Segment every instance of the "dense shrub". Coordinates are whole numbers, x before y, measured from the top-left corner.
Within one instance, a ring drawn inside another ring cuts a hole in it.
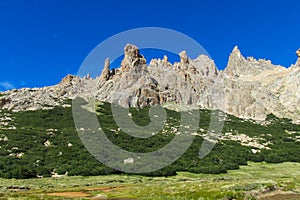
[[[122,173],[122,172],[111,169],[98,161],[85,149],[75,129],[71,108],[56,107],[50,110],[29,111],[16,113],[10,113],[14,118],[12,125],[16,126],[16,130],[12,129],[6,130],[0,130],[0,136],[4,135],[8,137],[9,141],[0,140],[0,177],[7,178],[31,178],[37,175],[50,176],[53,171],[60,174],[68,173],[68,175],[98,175]],[[269,115],[267,119],[270,123],[269,125],[261,125],[250,121],[246,121],[230,115],[228,115],[227,120],[223,129],[223,133],[232,131],[241,134],[245,134],[251,137],[259,137],[271,142],[269,146],[271,150],[264,149],[259,153],[255,154],[251,152],[251,147],[243,146],[235,141],[221,141],[215,145],[214,149],[203,159],[198,158],[199,150],[203,141],[202,137],[196,136],[193,143],[183,156],[172,164],[158,171],[143,174],[149,176],[166,176],[175,175],[177,171],[187,171],[195,173],[224,173],[229,169],[238,169],[240,165],[246,165],[248,161],[264,161],[274,163],[289,161],[300,162],[300,145],[294,138],[300,135],[300,126],[292,124],[290,120],[277,118],[273,115]],[[144,139],[133,137],[119,130],[113,119],[109,103],[105,103],[97,107],[97,112],[102,114],[98,115],[99,121],[103,130],[108,138],[115,144],[128,151],[135,152],[151,152],[161,148],[170,142],[175,136],[170,127],[179,127],[180,121],[180,113],[173,111],[167,110],[168,117],[167,122],[170,126],[165,126],[165,132],[160,131],[159,133],[152,137]],[[133,119],[137,124],[145,126],[151,121],[148,112],[149,108],[139,109],[130,108]],[[200,110],[201,117],[200,122],[200,127],[204,129],[208,128],[210,121],[210,111],[206,110]],[[287,131],[294,131],[293,135],[288,134]],[[24,153],[24,155],[17,157],[17,153]],[[44,145],[49,140],[50,145]]]

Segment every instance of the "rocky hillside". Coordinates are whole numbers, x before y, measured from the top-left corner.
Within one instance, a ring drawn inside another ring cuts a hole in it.
[[[296,52],[298,59],[295,64],[287,68],[273,64],[269,61],[262,59],[257,60],[251,57],[245,58],[236,46],[230,55],[227,66],[224,71],[218,70],[213,60],[203,54],[193,60],[188,57],[185,51],[179,53],[180,61],[173,64],[169,62],[167,56],[162,59],[152,59],[148,67],[145,59],[136,46],[128,44],[124,49],[124,58],[119,68],[111,70],[109,58],[105,62],[104,69],[100,75],[93,79],[88,75],[83,78],[68,74],[58,85],[40,88],[25,88],[17,90],[12,90],[0,93],[0,108],[14,111],[50,109],[56,106],[70,106],[64,101],[77,96],[86,97],[94,96],[97,100],[117,103],[125,107],[144,107],[148,105],[160,104],[165,106],[182,104],[196,106],[207,109],[219,109],[238,117],[259,120],[264,120],[268,114],[272,113],[278,117],[287,117],[300,124],[300,49]]]

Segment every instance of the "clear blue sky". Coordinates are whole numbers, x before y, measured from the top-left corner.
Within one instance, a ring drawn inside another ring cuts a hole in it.
[[[104,40],[113,35],[126,30],[134,28],[152,26],[173,29],[188,35],[193,38],[204,47],[215,61],[219,69],[223,69],[226,65],[229,54],[234,46],[238,45],[245,56],[270,59],[273,63],[288,66],[296,62],[295,52],[300,46],[300,0],[259,0],[244,1],[238,0],[232,1],[228,0],[184,1],[136,1],[132,0],[120,1],[58,0],[0,0],[0,67],[1,71],[0,78],[0,90],[16,87],[37,87],[55,84],[68,73],[75,74],[86,56],[94,47]]]

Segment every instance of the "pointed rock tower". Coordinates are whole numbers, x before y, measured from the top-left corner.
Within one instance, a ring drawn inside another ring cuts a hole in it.
[[[102,81],[106,81],[110,78],[111,74],[110,69],[110,62],[109,58],[106,58],[104,66],[104,68],[100,77],[101,82]]]
[[[239,76],[243,70],[243,66],[245,65],[246,60],[241,53],[238,47],[239,46],[235,46],[231,53],[229,57],[229,60],[227,66],[224,71],[225,74],[232,77],[239,77]]]

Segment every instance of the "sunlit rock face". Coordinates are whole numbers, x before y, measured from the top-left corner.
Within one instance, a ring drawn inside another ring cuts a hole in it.
[[[170,63],[166,55],[161,59],[152,59],[147,67],[146,60],[135,45],[127,44],[124,49],[124,58],[119,68],[111,70],[109,58],[105,61],[103,71],[94,79],[87,76],[82,78],[72,75],[67,76],[57,85],[41,88],[13,90],[1,93],[0,100],[0,108],[16,111],[43,109],[50,109],[56,106],[66,106],[63,100],[79,96],[86,98],[92,97],[100,101],[114,102],[124,107],[138,107],[151,106],[157,104],[166,105],[170,103],[177,105],[186,105],[211,109],[219,109],[239,117],[263,120],[268,114],[272,113],[279,117],[287,117],[300,122],[300,49],[295,52],[299,59],[295,64],[288,68],[273,64],[268,60],[263,59],[245,58],[237,46],[233,50],[229,57],[228,64],[224,71],[218,71],[213,60],[204,55],[200,55],[195,59],[190,59],[186,51],[179,52],[180,62]]]
[[[300,48],[296,51],[296,55],[298,56],[298,59],[295,65],[296,67],[300,67]]]

